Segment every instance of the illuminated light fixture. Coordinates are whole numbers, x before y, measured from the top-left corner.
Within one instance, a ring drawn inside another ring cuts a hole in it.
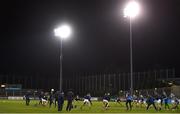
[[[2,83],[1,88],[5,88],[5,85],[3,84]]]
[[[127,5],[124,10],[124,17],[131,17],[132,18],[138,15],[140,11],[140,7],[138,3],[134,1],[130,1]]]
[[[63,25],[59,27],[54,30],[55,36],[57,36],[64,39],[68,38],[71,34],[71,30],[70,26],[67,25]]]

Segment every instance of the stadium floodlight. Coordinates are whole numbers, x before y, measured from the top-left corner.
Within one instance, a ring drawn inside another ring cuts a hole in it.
[[[62,52],[62,45],[63,39],[67,39],[71,34],[71,27],[69,25],[65,24],[62,25],[58,27],[59,28],[54,29],[54,32],[55,36],[60,38],[60,45],[61,43],[60,50],[60,77],[59,82],[60,80],[60,86],[59,84],[60,87],[59,88],[61,93],[62,89],[62,61],[63,57]]]
[[[68,38],[71,34],[71,29],[69,25],[63,25],[59,27],[54,30],[55,36],[57,36],[64,39]]]
[[[2,83],[1,88],[5,88],[5,85],[3,84]]]
[[[133,1],[130,1],[127,5],[124,10],[124,17],[134,17],[138,15],[140,11],[140,7],[138,3],[136,1],[132,0]]]
[[[130,73],[131,87],[130,86],[131,95],[133,95],[133,61],[132,46],[132,18],[133,18],[138,15],[140,11],[140,7],[138,3],[134,0],[130,0],[130,1],[126,6],[124,9],[124,17],[129,17],[130,28],[129,26],[130,30],[129,28],[130,32]]]

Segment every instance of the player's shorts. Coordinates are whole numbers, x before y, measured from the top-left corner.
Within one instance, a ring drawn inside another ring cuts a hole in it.
[[[175,100],[171,100],[171,103],[174,104],[175,102]]]
[[[161,99],[159,99],[158,98],[157,103],[161,103]]]
[[[86,103],[90,103],[91,102],[87,99],[83,99],[85,100],[82,102]]]
[[[146,101],[144,99],[143,103],[146,104]]]
[[[84,101],[84,104],[86,104],[90,106],[90,101],[88,99],[84,99],[83,103]]]
[[[103,98],[103,102],[108,103],[109,103],[108,100],[104,99]]]
[[[43,102],[47,102],[47,100],[42,98],[41,101]]]

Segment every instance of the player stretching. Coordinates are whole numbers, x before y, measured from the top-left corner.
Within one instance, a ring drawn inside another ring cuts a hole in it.
[[[132,110],[132,106],[131,103],[133,100],[133,98],[129,93],[126,98],[126,106],[128,111],[130,107],[130,110]],[[128,105],[129,103],[129,107]]]
[[[143,95],[140,95],[139,102],[141,109],[143,104],[145,106],[147,107],[145,99]]]
[[[82,106],[83,108],[86,104],[87,105],[89,106],[89,110],[91,105],[92,105],[91,98],[90,94],[88,93],[85,97],[84,95],[84,99],[83,104],[80,109],[82,110]]]
[[[155,100],[155,98],[149,95],[147,101],[147,105],[148,103],[146,110],[148,110],[151,105],[153,105],[155,110],[157,111],[157,109],[154,102]]]
[[[179,99],[175,97],[174,100],[175,98],[174,102],[174,106],[171,108],[172,110],[179,109],[178,104],[179,106]]]
[[[105,93],[105,94],[103,98],[103,104],[105,109],[107,110],[109,106],[110,96],[109,97],[110,94],[109,93]]]

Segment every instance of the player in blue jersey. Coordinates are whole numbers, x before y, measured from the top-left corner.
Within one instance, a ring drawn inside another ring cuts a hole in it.
[[[71,111],[71,110],[73,107],[72,103],[74,98],[74,94],[70,89],[67,94],[67,104],[66,111]]]
[[[28,106],[30,102],[30,93],[28,93],[25,95],[26,105]]]
[[[85,97],[84,95],[84,99],[83,104],[81,107],[82,110],[82,106],[83,107],[86,105],[90,106],[89,107],[89,109],[92,104],[91,100],[91,96],[89,92]]]
[[[168,110],[170,109],[169,104],[169,99],[170,101],[169,97],[165,97],[167,98],[164,98],[165,109],[169,109]]]
[[[133,100],[133,97],[128,93],[126,97],[126,107],[128,111],[129,109],[132,110],[132,104],[131,104]],[[129,103],[129,107],[128,105]]]
[[[155,105],[155,98],[149,95],[147,101],[146,100],[147,103],[147,107],[146,109],[147,111],[152,104],[157,112],[157,109]]]
[[[105,93],[104,97],[103,98],[103,104],[105,109],[107,110],[109,106],[110,96],[110,94],[109,93]]]
[[[58,111],[62,111],[64,103],[64,92],[62,92],[58,94],[58,100],[57,98],[58,107]]]

